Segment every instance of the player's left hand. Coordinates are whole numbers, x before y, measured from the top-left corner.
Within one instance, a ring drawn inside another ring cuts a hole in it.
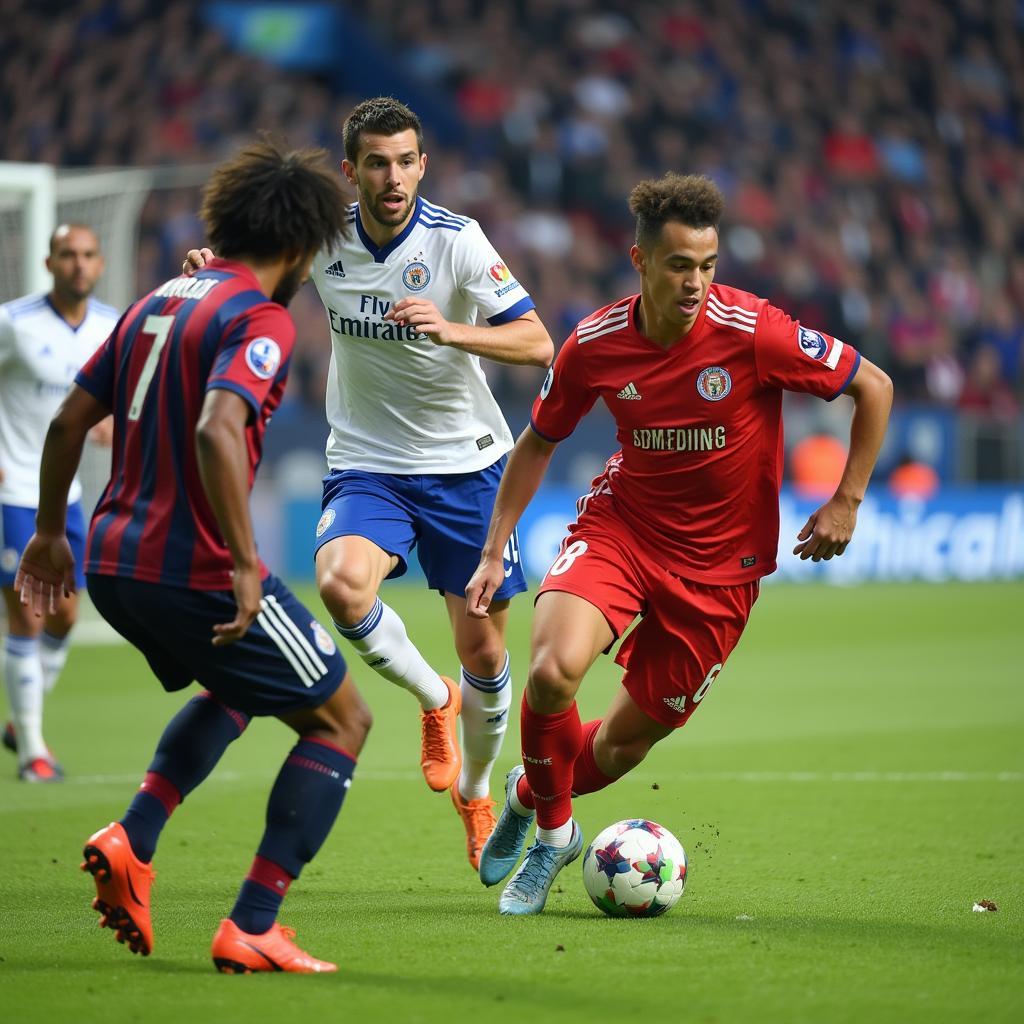
[[[22,605],[27,606],[37,616],[55,613],[61,594],[67,597],[76,592],[74,556],[65,533],[49,535],[34,533],[25,548],[15,577],[14,588],[19,594]]]
[[[251,567],[240,568],[236,567],[232,574],[232,587],[237,607],[235,618],[229,623],[217,624],[213,626],[214,636],[212,642],[214,646],[224,646],[235,642],[243,637],[261,610],[261,602],[263,595],[259,564]]]
[[[797,536],[799,542],[792,552],[803,560],[810,558],[814,561],[827,560],[844,553],[852,537],[856,524],[858,502],[836,495],[825,504],[813,512]]]
[[[481,619],[488,617],[490,605],[496,591],[505,581],[504,561],[500,558],[489,560],[484,557],[465,588],[467,614],[471,617]]]
[[[403,327],[411,327],[425,335],[436,345],[449,345],[454,339],[453,325],[443,317],[434,302],[424,298],[407,297],[397,301],[384,316],[384,320],[390,320]]]

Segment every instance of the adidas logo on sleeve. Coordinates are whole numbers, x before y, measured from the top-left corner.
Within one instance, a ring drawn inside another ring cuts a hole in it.
[[[617,393],[616,397],[620,399],[629,400],[640,400],[642,397],[636,388],[634,383],[630,382],[621,390]]]

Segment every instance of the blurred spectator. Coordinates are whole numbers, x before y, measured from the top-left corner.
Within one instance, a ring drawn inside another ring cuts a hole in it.
[[[637,287],[627,256],[633,229],[624,198],[637,179],[671,170],[709,172],[730,200],[722,235],[721,275],[793,310],[809,326],[839,333],[893,375],[897,402],[929,402],[1014,416],[1024,389],[1024,16],[1020,0],[841,4],[836,0],[720,0],[714,4],[652,0],[513,0],[502,6],[480,0],[347,0],[344,17],[361,21],[386,70],[396,56],[425,100],[459,118],[463,142],[445,150],[428,137],[433,201],[472,213],[515,265],[553,334],[565,335],[596,293],[607,300]],[[340,149],[339,119],[359,97],[342,94],[337,80],[283,70],[232,49],[206,21],[198,0],[0,0],[0,140],[5,158],[83,167],[104,164],[154,165],[212,161],[260,128]],[[183,239],[194,240],[194,191],[181,200],[155,196],[144,212],[138,287],[149,288],[177,266]],[[506,367],[487,367],[500,401],[522,398],[537,382]],[[314,402],[321,352],[312,345],[297,356]]]
[[[834,493],[841,479],[847,456],[847,446],[831,434],[810,434],[795,445],[791,451],[789,464],[791,483],[799,496],[814,499],[826,499]]]
[[[933,467],[908,455],[904,455],[889,476],[888,485],[890,492],[898,498],[914,498],[924,500],[931,498],[938,491],[940,484],[939,475]]]
[[[975,352],[970,363],[966,380],[959,401],[959,408],[963,411],[972,413],[999,421],[1010,422],[1016,418],[1019,412],[1018,400],[1002,375],[998,350],[990,345],[982,345]]]

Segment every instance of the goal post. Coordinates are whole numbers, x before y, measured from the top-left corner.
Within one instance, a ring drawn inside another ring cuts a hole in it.
[[[190,190],[205,183],[212,169],[210,164],[157,167],[90,169],[61,169],[43,164],[0,162],[0,237],[3,241],[0,263],[0,303],[32,292],[49,290],[52,282],[44,264],[49,238],[57,223],[84,223],[97,231],[107,266],[96,288],[97,297],[122,311],[138,296],[137,264],[142,213],[148,198],[155,193]]]
[[[44,164],[0,162],[0,236],[3,240],[0,252],[0,302],[8,301],[28,293],[48,290],[51,280],[44,264],[48,251],[48,241],[56,224],[57,206],[57,177],[54,167]]]

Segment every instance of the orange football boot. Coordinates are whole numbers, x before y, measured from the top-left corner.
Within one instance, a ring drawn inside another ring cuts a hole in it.
[[[243,932],[231,919],[222,920],[211,946],[211,955],[218,971],[231,974],[247,974],[259,972],[327,973],[338,971],[336,964],[316,959],[299,948],[292,940],[295,935],[294,930],[276,923],[265,933],[256,935]]]
[[[132,952],[148,956],[154,947],[150,912],[150,890],[156,873],[150,865],[142,862],[134,855],[123,826],[117,821],[94,834],[85,844],[81,869],[93,875],[97,894],[91,906],[101,914],[99,925],[114,931],[118,942],[127,944]]]
[[[451,787],[460,773],[462,761],[457,736],[457,719],[461,709],[461,693],[459,687],[449,678],[441,676],[449,692],[449,700],[442,708],[421,711],[422,746],[421,751],[421,769],[429,787],[436,792],[443,792]]]
[[[496,826],[496,820],[494,812],[495,802],[488,797],[466,800],[460,796],[457,779],[450,789],[452,801],[462,820],[466,831],[466,846],[469,861],[474,870],[479,870],[479,862],[481,850]]]

